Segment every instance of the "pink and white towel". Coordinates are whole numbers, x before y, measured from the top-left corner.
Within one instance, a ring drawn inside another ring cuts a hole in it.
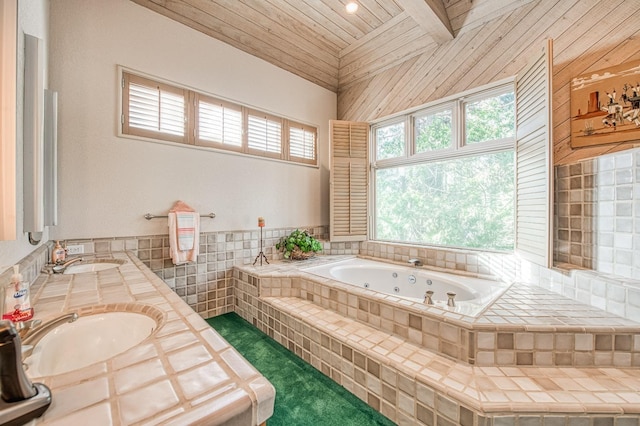
[[[177,201],[169,212],[168,217],[169,231],[170,253],[171,258],[174,264],[178,265],[191,262],[195,262],[199,253],[199,220],[201,216],[185,203],[181,201]]]

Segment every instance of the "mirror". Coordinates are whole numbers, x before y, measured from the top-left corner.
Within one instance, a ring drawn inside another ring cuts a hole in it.
[[[17,63],[17,0],[0,0],[0,240],[16,240],[16,234],[16,134],[16,95],[17,77],[16,73]]]

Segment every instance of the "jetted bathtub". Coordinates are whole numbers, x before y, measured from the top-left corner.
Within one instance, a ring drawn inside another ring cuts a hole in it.
[[[405,266],[358,258],[354,258],[341,261],[304,269],[308,273],[373,291],[424,304],[425,294],[429,290],[433,291],[432,300],[435,307],[470,316],[476,316],[500,296],[509,287],[508,283],[435,271],[420,267]],[[451,292],[455,293],[455,307],[447,306],[448,295]]]

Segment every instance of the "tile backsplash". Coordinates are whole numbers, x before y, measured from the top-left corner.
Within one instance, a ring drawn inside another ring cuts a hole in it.
[[[73,240],[64,241],[68,245],[82,245],[85,253],[103,254],[126,250],[130,250],[171,288],[193,309],[205,318],[220,315],[234,310],[233,290],[230,278],[233,266],[253,264],[259,253],[260,235],[259,231],[245,231],[240,230],[200,233],[199,254],[196,263],[177,266],[172,263],[169,253],[169,235],[159,235],[128,237]],[[358,254],[361,243],[353,242],[327,243],[328,231],[327,226],[306,226],[298,229],[308,229],[313,236],[323,241],[323,254]],[[288,234],[296,228],[266,229],[263,236],[263,251],[269,261],[283,257],[274,247],[281,237]]]

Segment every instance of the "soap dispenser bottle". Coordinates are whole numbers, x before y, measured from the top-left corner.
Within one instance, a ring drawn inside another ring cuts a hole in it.
[[[24,282],[22,275],[19,271],[19,266],[15,264],[13,268],[14,272],[11,278],[9,285],[5,287],[4,307],[2,319],[6,320],[10,320],[14,322],[30,320],[34,315],[34,309],[31,307],[29,293],[29,288],[28,283]]]
[[[56,243],[52,251],[51,258],[51,263],[54,264],[59,264],[64,262],[66,257],[66,251],[61,245],[59,241],[56,241]]]

